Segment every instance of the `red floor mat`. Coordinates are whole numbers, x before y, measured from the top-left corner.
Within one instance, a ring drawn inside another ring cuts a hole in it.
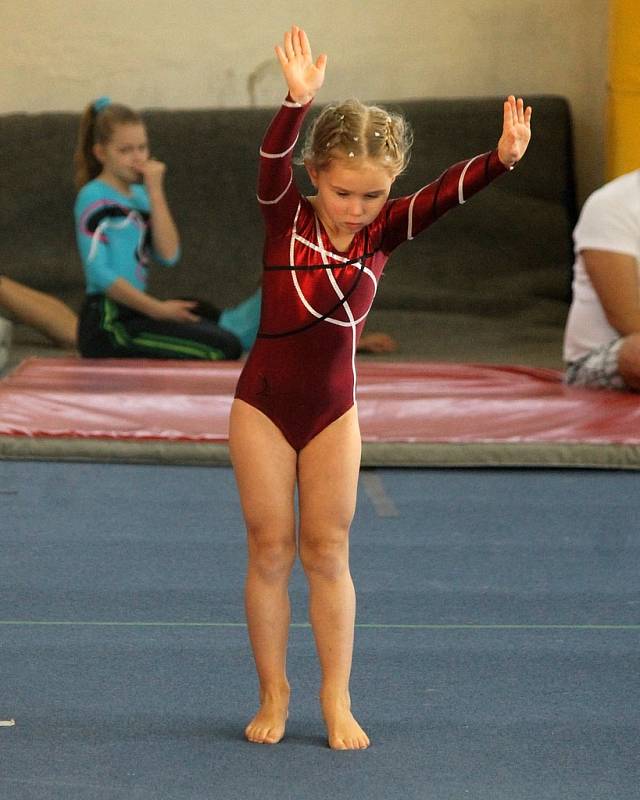
[[[359,411],[364,442],[435,443],[525,443],[640,444],[640,395],[566,388],[558,372],[546,369],[466,364],[360,362],[359,367]],[[240,366],[236,363],[213,363],[162,361],[51,359],[29,358],[0,383],[0,435],[15,437],[66,437],[88,439],[153,440],[225,443],[227,439],[227,418]]]

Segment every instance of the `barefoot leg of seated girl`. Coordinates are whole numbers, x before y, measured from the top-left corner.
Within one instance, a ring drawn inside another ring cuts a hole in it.
[[[260,709],[244,731],[251,742],[274,744],[283,738],[288,711],[289,687],[286,671],[286,653],[290,614],[288,582],[296,554],[294,500],[296,473],[296,454],[275,425],[259,411],[239,399],[232,406],[230,422],[230,451],[247,530],[248,562],[245,589],[245,603],[249,633],[258,675],[260,694]]]
[[[77,316],[67,305],[57,298],[24,285],[5,276],[0,276],[0,307],[9,311],[20,321],[40,331],[61,347],[75,348],[77,339]]]
[[[349,687],[353,647],[355,615],[355,592],[349,568],[349,530],[355,508],[361,449],[361,441],[355,406],[319,434],[299,453],[298,476],[300,511],[300,557],[309,582],[310,617],[319,657],[322,675],[320,701],[328,733],[329,745],[335,749],[363,749],[369,745],[369,739],[351,713]]]

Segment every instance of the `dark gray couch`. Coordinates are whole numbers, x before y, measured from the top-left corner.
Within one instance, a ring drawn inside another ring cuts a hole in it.
[[[502,177],[463,207],[453,211],[417,239],[400,247],[390,261],[368,327],[390,331],[400,340],[400,358],[560,366],[560,342],[569,293],[571,230],[575,216],[570,113],[563,98],[544,96],[526,98],[534,107],[534,136],[528,155],[513,173]],[[202,295],[221,306],[237,302],[254,289],[260,274],[262,227],[255,192],[258,146],[273,109],[213,109],[209,110],[151,110],[145,113],[154,155],[168,163],[167,191],[182,237],[184,258],[176,270],[155,269],[150,289],[160,296]],[[62,113],[0,115],[0,148],[3,176],[0,192],[0,242],[3,273],[62,298],[77,310],[83,295],[82,269],[75,249],[72,212],[74,196],[71,162],[79,116]],[[502,98],[415,100],[386,104],[403,111],[413,126],[416,141],[408,172],[397,181],[393,194],[408,193],[436,177],[447,165],[495,146],[501,127]],[[42,338],[22,326],[16,326],[12,363],[31,352],[55,354]]]

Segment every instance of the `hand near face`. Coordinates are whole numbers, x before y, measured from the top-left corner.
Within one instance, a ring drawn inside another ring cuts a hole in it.
[[[150,189],[157,187],[162,186],[166,169],[166,165],[162,162],[152,158],[151,158],[138,167],[144,183],[147,188]]]

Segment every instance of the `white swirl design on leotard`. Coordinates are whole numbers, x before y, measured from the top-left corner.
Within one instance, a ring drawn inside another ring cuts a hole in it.
[[[366,310],[357,320],[350,305],[336,280],[329,262],[329,258],[339,263],[345,263],[350,260],[333,252],[327,252],[322,240],[320,225],[316,214],[315,219],[317,244],[312,243],[297,233],[297,222],[301,207],[299,203],[294,219],[290,243],[290,264],[295,264],[295,243],[298,242],[321,255],[323,265],[327,265],[325,272],[331,285],[342,305],[348,318],[347,321],[325,316],[312,306],[301,288],[295,268],[291,273],[293,283],[300,300],[309,313],[327,323],[350,328],[352,333],[352,351],[351,362],[353,378],[353,391],[354,405],[356,401],[356,386],[357,378],[355,362],[357,333],[357,325],[365,319],[369,312],[377,291],[377,281],[373,272],[359,261],[353,264],[354,268],[361,270],[371,281],[373,285],[373,294]]]

